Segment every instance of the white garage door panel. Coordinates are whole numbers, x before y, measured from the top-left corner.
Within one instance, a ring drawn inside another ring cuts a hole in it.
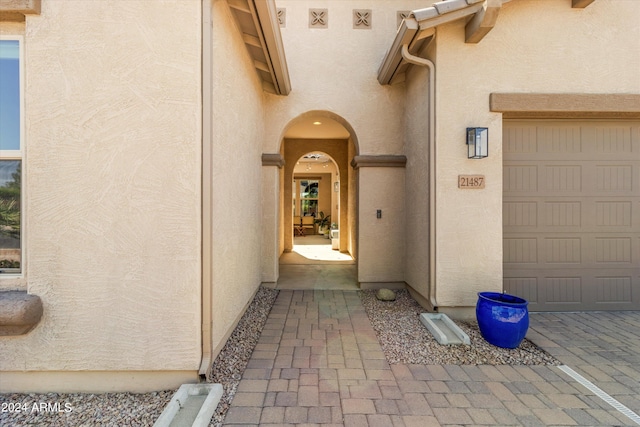
[[[503,136],[504,171],[503,176],[504,290],[530,300],[530,309],[548,311],[575,310],[640,309],[640,122],[504,121]]]

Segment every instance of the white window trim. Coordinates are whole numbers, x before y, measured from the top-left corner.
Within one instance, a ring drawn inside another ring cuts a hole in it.
[[[24,36],[20,35],[0,35],[0,40],[18,40],[19,44],[19,88],[20,110],[20,145],[19,150],[0,150],[0,159],[5,160],[21,160],[21,187],[20,191],[21,215],[20,221],[21,226],[20,245],[21,254],[20,261],[20,273],[4,273],[0,274],[0,289],[22,289],[26,288],[25,274],[26,268],[25,221],[26,217],[25,212],[26,203],[25,184],[26,170],[25,151],[25,129],[25,79]]]

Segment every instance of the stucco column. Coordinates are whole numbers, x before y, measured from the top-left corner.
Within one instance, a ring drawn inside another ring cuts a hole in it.
[[[280,169],[284,164],[284,160],[280,154],[262,154],[262,221],[261,225],[262,241],[262,260],[261,262],[262,282],[275,283],[279,275],[279,231],[278,227],[279,223],[279,177]]]
[[[404,287],[405,229],[405,172],[406,156],[355,156],[351,166],[359,170],[358,207],[358,280],[363,288],[374,287]]]

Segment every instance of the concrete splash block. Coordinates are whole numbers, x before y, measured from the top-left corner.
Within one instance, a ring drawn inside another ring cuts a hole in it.
[[[463,331],[444,313],[423,313],[419,316],[421,321],[433,335],[435,337],[439,344],[444,345],[463,344],[470,345],[470,340],[467,334]]]
[[[174,395],[152,427],[204,427],[208,426],[222,396],[223,392],[223,388],[221,384],[183,384]]]

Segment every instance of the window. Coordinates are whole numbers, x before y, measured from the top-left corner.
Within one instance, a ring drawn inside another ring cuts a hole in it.
[[[316,216],[318,209],[318,200],[319,180],[310,180],[302,179],[299,181],[300,185],[299,191],[300,197],[300,216]]]
[[[23,108],[23,85],[22,72],[23,68],[22,37],[16,37],[0,36],[0,43],[0,274],[19,274],[22,270],[22,184],[24,137],[23,126],[24,121]]]

